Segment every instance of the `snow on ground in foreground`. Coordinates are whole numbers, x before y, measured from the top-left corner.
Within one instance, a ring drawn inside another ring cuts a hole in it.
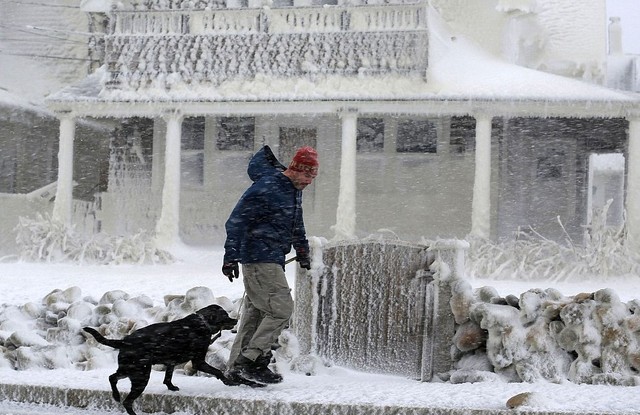
[[[534,392],[536,397],[530,404],[531,408],[551,411],[636,412],[640,405],[640,390],[636,387],[573,384],[568,382],[559,385],[545,382],[527,383],[513,383],[491,382],[458,384],[440,383],[423,383],[401,377],[360,373],[337,367],[330,367],[313,376],[286,372],[284,383],[259,390],[242,387],[226,387],[216,379],[205,377],[187,377],[177,370],[174,381],[182,389],[177,393],[189,396],[201,395],[256,400],[272,400],[281,402],[362,403],[378,405],[427,407],[504,409],[507,399],[521,392]],[[0,304],[23,304],[30,301],[39,301],[52,290],[78,286],[84,295],[98,298],[108,291],[118,289],[123,290],[133,296],[144,294],[150,297],[158,304],[163,304],[163,296],[169,294],[183,294],[191,288],[198,286],[210,287],[215,296],[225,296],[231,299],[241,298],[243,291],[241,280],[231,283],[221,274],[222,248],[187,250],[179,254],[180,261],[169,265],[156,265],[82,266],[65,264],[0,263]],[[107,376],[115,371],[115,367],[83,372],[69,369],[16,371],[0,367],[0,383],[11,383],[35,385],[55,385],[70,388],[109,389]],[[556,288],[566,295],[606,288],[614,289],[624,301],[639,297],[640,282],[629,279],[608,282],[586,281],[576,284],[518,282],[470,281],[475,286],[493,286],[502,294],[519,294],[531,288]],[[154,372],[146,392],[171,394],[162,383],[162,372]],[[20,413],[13,403],[0,402],[1,413]],[[287,276],[292,286],[295,279],[295,264],[287,265]],[[126,380],[121,382],[122,389],[127,390]]]
[[[162,383],[162,373],[154,371],[145,393],[170,394],[178,393],[184,396],[203,396],[233,399],[286,402],[369,404],[383,406],[462,408],[497,410],[506,408],[506,400],[521,392],[533,392],[535,397],[528,409],[555,411],[626,412],[635,412],[640,404],[640,395],[636,387],[620,387],[566,384],[560,385],[545,383],[501,383],[497,385],[492,382],[459,384],[437,383],[424,383],[405,378],[353,372],[342,368],[329,368],[326,373],[309,377],[299,374],[287,374],[283,383],[262,389],[253,389],[246,387],[227,387],[216,379],[205,377],[187,377],[176,371],[173,382],[180,387],[180,392],[169,392]],[[0,382],[26,383],[34,385],[56,385],[66,388],[83,388],[109,391],[107,377],[114,369],[102,369],[93,371],[81,372],[71,370],[10,372],[0,369]],[[122,388],[126,390],[126,381],[121,381]],[[0,410],[4,406],[0,401]]]

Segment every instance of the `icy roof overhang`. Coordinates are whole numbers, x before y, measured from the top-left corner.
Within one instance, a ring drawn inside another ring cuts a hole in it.
[[[31,112],[36,113],[43,116],[52,116],[55,115],[45,107],[32,102],[25,98],[12,93],[8,91],[3,88],[0,88],[0,107],[8,107],[20,110],[27,112]]]
[[[602,117],[622,117],[640,112],[640,95],[613,90],[585,82],[509,64],[485,52],[467,39],[451,35],[436,13],[429,13],[429,68],[424,76],[395,74],[380,75],[363,73],[358,76],[312,75],[304,77],[282,78],[259,75],[254,78],[229,80],[217,85],[203,85],[193,86],[179,83],[170,88],[149,88],[134,90],[110,89],[102,88],[107,74],[102,68],[77,85],[70,86],[48,97],[47,104],[54,110],[72,111],[81,115],[99,115],[156,114],[179,107],[185,114],[248,113],[329,113],[357,102],[358,110],[363,113],[390,112],[403,113],[466,114],[484,111],[496,115]],[[265,102],[269,103],[268,109],[261,108]]]

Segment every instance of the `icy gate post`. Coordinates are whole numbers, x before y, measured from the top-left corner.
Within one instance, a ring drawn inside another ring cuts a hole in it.
[[[436,373],[448,371],[452,364],[449,352],[454,332],[454,322],[449,303],[450,294],[449,281],[463,273],[465,243],[460,241],[439,241],[430,246],[398,241],[377,241],[365,240],[326,244],[314,248],[322,250],[321,255],[313,254],[314,260],[322,257],[322,264],[314,264],[311,273],[301,272],[296,279],[296,305],[292,324],[303,354],[310,353],[318,355],[334,364],[370,372],[400,375],[427,381]],[[430,268],[436,271],[435,280]]]

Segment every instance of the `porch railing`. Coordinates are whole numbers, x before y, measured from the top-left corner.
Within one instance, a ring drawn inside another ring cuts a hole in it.
[[[116,11],[113,16],[115,20],[111,34],[115,36],[140,35],[196,35],[265,33],[274,34],[290,33],[331,32],[415,31],[426,30],[426,10],[423,4],[396,5],[308,7],[265,9],[176,10],[154,11]]]
[[[111,29],[105,39],[105,60],[110,73],[109,88],[138,88],[153,83],[157,88],[159,79],[172,79],[167,88],[181,81],[190,84],[218,84],[230,78],[251,78],[258,74],[280,77],[321,74],[355,75],[365,73],[425,73],[427,66],[427,28],[426,9],[423,4],[397,4],[393,5],[306,7],[261,9],[172,10],[162,11],[115,11],[112,16]]]

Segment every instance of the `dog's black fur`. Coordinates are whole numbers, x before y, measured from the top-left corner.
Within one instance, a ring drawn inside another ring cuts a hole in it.
[[[175,365],[191,361],[194,369],[213,375],[227,385],[237,385],[241,382],[250,386],[263,386],[254,382],[227,378],[222,371],[206,363],[205,358],[213,335],[222,330],[232,329],[238,321],[231,318],[226,311],[217,305],[210,305],[184,318],[166,323],[157,323],[137,330],[120,340],[108,339],[92,328],[86,327],[82,329],[91,334],[98,342],[119,350],[117,371],[108,377],[115,401],[120,401],[120,394],[117,388],[118,380],[129,377],[131,384],[131,389],[123,404],[128,414],[135,415],[132,407],[134,400],[140,396],[147,386],[153,364],[165,364],[164,384],[172,391],[180,390],[171,382]]]

